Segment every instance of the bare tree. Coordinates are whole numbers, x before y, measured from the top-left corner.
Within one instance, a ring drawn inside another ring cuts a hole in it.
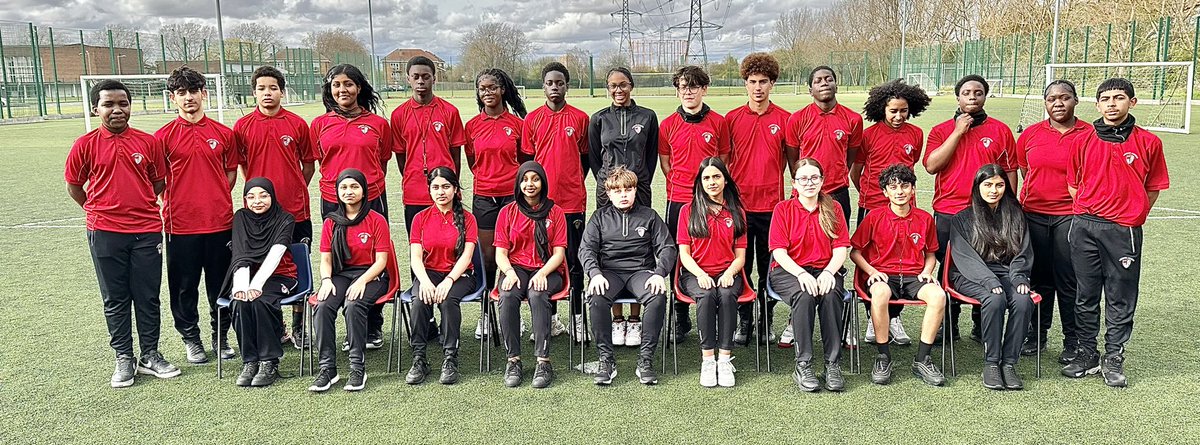
[[[316,52],[325,57],[331,57],[335,54],[350,54],[367,55],[369,52],[365,43],[346,30],[341,28],[337,28],[330,30],[310,32],[303,41],[304,45],[314,49]]]
[[[591,83],[592,81],[589,62],[591,57],[591,53],[579,47],[572,47],[560,58],[560,62],[572,73],[572,76],[579,89]]]
[[[219,58],[219,48],[217,44],[215,27],[191,21],[182,23],[165,25],[159,29],[159,33],[162,35],[165,53],[168,60],[182,60],[189,61],[204,60],[206,43],[210,58],[215,59]]]
[[[468,33],[462,40],[462,65],[469,72],[477,72],[483,69],[491,67],[501,68],[510,73],[515,73],[522,68],[520,61],[534,49],[532,43],[521,29],[511,24],[505,23],[485,23]]]
[[[278,34],[278,30],[271,26],[259,23],[251,22],[238,25],[231,29],[226,39],[237,39],[241,41],[248,42],[270,48],[274,46],[282,47],[282,40]]]

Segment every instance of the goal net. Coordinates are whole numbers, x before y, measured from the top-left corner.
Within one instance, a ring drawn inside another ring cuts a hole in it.
[[[918,87],[925,91],[929,95],[936,95],[939,89],[938,85],[936,85],[932,77],[925,73],[918,72],[916,73],[906,73],[904,79],[906,84]]]
[[[1149,130],[1167,132],[1190,134],[1191,100],[1193,92],[1194,62],[1144,62],[1140,63],[1098,63],[1046,64],[1045,70],[1041,79],[1034,79],[1033,85],[1024,97],[1018,131],[1047,118],[1044,107],[1043,88],[1050,82],[1057,79],[1068,80],[1075,84],[1080,102],[1076,109],[1077,116],[1090,122],[1100,117],[1096,107],[1096,88],[1106,79],[1116,77],[1128,79],[1134,86],[1137,104],[1131,113],[1136,116],[1138,125]]]
[[[85,131],[90,131],[94,128],[88,94],[93,85],[103,80],[109,79],[121,81],[130,90],[131,110],[132,114],[173,114],[177,110],[171,99],[171,92],[167,89],[166,82],[169,75],[90,75],[80,76],[80,84],[83,100]],[[209,94],[205,106],[206,113],[214,114],[218,121],[228,125],[225,116],[226,111],[236,111],[234,107],[240,107],[237,101],[230,97],[226,97],[226,90],[223,77],[218,74],[204,74]]]

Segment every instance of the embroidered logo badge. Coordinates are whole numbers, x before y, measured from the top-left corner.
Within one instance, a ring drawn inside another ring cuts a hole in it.
[[[733,226],[733,222],[732,218],[728,217],[724,219],[726,226],[731,228]]]
[[[845,132],[839,129],[834,131],[834,134],[837,141],[841,141],[844,136],[845,136]]]
[[[646,228],[642,227],[638,227],[635,229],[638,234],[639,237],[643,237],[645,232],[646,232]]]
[[[913,244],[919,246],[921,243],[921,235],[917,233],[911,233],[908,237],[912,240]]]
[[[362,244],[366,244],[370,238],[370,234],[368,233],[360,233],[359,236],[360,241]]]
[[[293,140],[293,138],[289,135],[284,135],[280,138],[284,147],[288,147]]]
[[[983,148],[989,148],[993,141],[991,138],[985,137],[980,139],[981,144],[985,147]]]
[[[281,283],[281,287],[280,291],[285,294],[288,293],[289,290],[287,286],[282,284]]]
[[[640,134],[644,127],[642,124],[634,124],[631,128],[636,134]]]
[[[777,134],[780,129],[779,125],[775,124],[771,124],[768,128],[769,128],[770,134],[773,135]]]
[[[440,132],[444,125],[443,123],[439,121],[435,121],[434,123],[433,121],[433,126],[436,132]]]
[[[583,227],[583,221],[581,220],[575,220],[573,223],[575,229],[577,230]]]
[[[912,152],[914,148],[912,144],[905,144],[903,147],[904,151],[906,155],[911,155]]]
[[[1119,259],[1119,261],[1123,267],[1123,268],[1128,269],[1133,263],[1135,261],[1134,258],[1128,257],[1129,256],[1124,256]]]
[[[708,132],[704,132],[702,135],[706,143],[712,142],[711,141],[713,137],[712,133]]]
[[[545,225],[548,229],[550,227],[552,222],[550,219],[546,219],[545,221]]]
[[[513,131],[512,128],[508,127],[504,127],[504,130],[507,136],[511,136]]]
[[[1127,164],[1131,164],[1138,159],[1138,156],[1134,153],[1130,152],[1126,152],[1125,154],[1124,152],[1124,157]]]
[[[575,129],[573,127],[569,126],[567,128],[566,126],[564,130],[568,137],[574,136],[573,135],[575,131]]]
[[[360,129],[360,130],[363,134],[367,134],[369,132],[370,128],[368,125],[359,125],[356,127]]]
[[[215,150],[218,145],[219,145],[219,142],[215,139],[210,138],[206,141],[210,147],[211,150]]]
[[[131,156],[135,163],[136,164],[140,164],[143,160],[143,155],[140,153],[133,153]]]

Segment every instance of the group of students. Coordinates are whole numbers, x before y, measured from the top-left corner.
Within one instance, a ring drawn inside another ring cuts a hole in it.
[[[230,129],[204,116],[205,78],[184,66],[167,80],[180,116],[152,136],[129,127],[130,91],[117,81],[97,82],[88,97],[104,125],[76,140],[65,165],[69,195],[85,209],[89,242],[117,360],[111,386],[131,386],[136,373],[170,379],[181,372],[158,352],[158,296],[164,232],[172,313],[192,364],[208,360],[198,330],[197,289],[203,271],[211,311],[214,348],[222,360],[235,356],[215,322],[218,296],[231,297],[230,317],[243,358],[240,386],[268,386],[278,378],[284,340],[306,343],[298,306],[289,337],[278,302],[295,291],[297,270],[287,246],[312,241],[308,185],[320,164],[321,217],[320,282],[312,301],[320,369],[309,389],[323,392],[339,381],[335,323],[339,309],[345,312],[350,372],[344,389],[361,391],[366,381],[364,350],[382,346],[382,302],[396,297],[402,281],[389,228],[385,174],[393,156],[399,164],[411,271],[413,361],[405,382],[421,384],[432,371],[426,356],[430,342],[442,348],[441,384],[457,383],[461,302],[482,280],[499,295],[499,328],[508,356],[504,384],[522,385],[520,304],[530,302],[535,362],[532,385],[544,389],[554,381],[548,338],[564,331],[554,300],[569,295],[575,341],[592,336],[600,356],[595,382],[607,386],[617,375],[613,345],[639,346],[635,376],[644,384],[658,383],[653,363],[668,303],[677,305],[676,341],[692,330],[688,306],[694,302],[702,352],[700,382],[704,387],[735,385],[732,349],[754,335],[768,344],[774,336],[763,323],[753,332],[750,299],[788,304],[791,318],[778,344],[796,349],[794,381],[805,392],[823,387],[814,368],[813,332],[819,317],[823,342],[824,387],[835,392],[845,387],[839,360],[843,342],[857,347],[857,333],[847,333],[842,311],[847,258],[857,265],[853,281],[870,297],[867,341],[878,347],[871,380],[884,385],[892,376],[890,344],[908,342],[891,299],[919,299],[927,305],[912,372],[930,386],[946,381],[929,356],[940,338],[948,288],[979,301],[972,335],[984,344],[983,386],[994,389],[1021,389],[1016,360],[1045,347],[1027,333],[1050,329],[1052,310],[1031,321],[1035,291],[1051,306],[1058,300],[1064,337],[1063,375],[1081,377],[1101,370],[1108,385],[1124,386],[1124,346],[1130,336],[1140,274],[1141,226],[1159,192],[1169,185],[1160,140],[1135,125],[1129,110],[1136,102],[1132,85],[1124,79],[1108,79],[1096,91],[1101,120],[1090,126],[1073,115],[1079,97],[1070,81],[1054,81],[1044,90],[1049,120],[1030,127],[1016,141],[1009,127],[983,112],[989,86],[981,76],[967,75],[954,86],[958,107],[953,118],[932,128],[928,139],[908,120],[924,112],[931,100],[921,89],[896,80],[871,89],[864,116],[837,102],[837,75],[829,66],[813,69],[808,80],[813,103],[791,114],[769,101],[780,67],[771,55],[755,52],[740,65],[749,101],[723,116],[704,103],[710,78],[699,66],[682,67],[673,78],[681,106],[664,119],[633,101],[634,75],[615,67],[605,77],[612,104],[590,116],[565,102],[571,73],[557,62],[541,70],[546,103],[528,114],[512,80],[500,69],[485,70],[476,77],[478,114],[463,126],[457,108],[433,94],[437,68],[423,56],[410,61],[406,71],[413,94],[386,119],[377,114],[383,102],[356,66],[338,65],[329,70],[322,92],[327,113],[308,123],[281,106],[285,77],[273,67],[260,67],[252,77],[258,106]],[[916,207],[916,161],[936,176],[932,215]],[[667,179],[666,220],[650,206],[656,165]],[[464,208],[459,178],[462,147],[474,177],[471,210]],[[1106,353],[1102,362],[1096,350],[1101,290],[1107,305]],[[243,208],[234,212],[228,198],[240,167],[245,178]],[[850,185],[859,191],[858,227],[850,237]],[[595,177],[597,207],[587,219],[586,175]],[[136,317],[142,359],[133,358],[130,312]],[[784,167],[791,171],[793,197],[784,199]],[[957,339],[958,305],[951,305],[950,335]],[[488,276],[472,265],[479,248]],[[593,329],[582,330],[585,299]],[[618,303],[636,300],[627,319]],[[1017,170],[1026,178],[1017,199]],[[950,264],[941,284],[935,269]]]

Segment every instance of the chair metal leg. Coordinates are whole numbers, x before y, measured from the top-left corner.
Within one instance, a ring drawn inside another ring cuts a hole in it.
[[[579,350],[580,368],[581,373],[586,375],[586,371],[585,367],[586,361],[586,348],[587,350],[586,340],[591,331],[590,332],[589,319],[589,307],[591,303],[588,298],[585,297],[581,294],[580,298],[584,299],[583,300],[582,320],[584,335],[579,338],[580,346]]]
[[[390,343],[388,349],[388,354],[387,367],[384,373],[390,373],[392,369],[393,353],[395,352],[396,334],[396,313],[394,305],[391,320],[391,329],[389,337]],[[398,365],[396,369],[400,369]]]
[[[480,339],[478,365],[480,373],[484,372],[484,359],[486,344],[488,343],[491,332],[491,326],[487,326],[487,329],[482,329],[482,335]],[[481,299],[480,317],[480,321],[487,320],[487,306]],[[444,319],[442,323],[446,323]]]
[[[856,348],[852,350],[851,359],[852,357],[851,370],[852,374],[859,374],[861,371],[861,351],[863,343],[859,341],[860,328],[857,307],[857,299],[853,299],[848,303],[847,303],[851,310],[852,325],[852,329],[855,340]],[[864,338],[862,342],[866,342]]]
[[[217,340],[216,344],[213,344],[213,349],[217,364],[217,373],[218,379],[223,379],[223,369],[221,355],[219,348],[222,339],[223,329],[220,329],[222,320],[221,315],[222,310],[218,309],[217,311],[217,324],[218,328],[216,334]]]
[[[945,313],[943,341],[944,346],[948,345],[950,353],[950,370],[952,376],[957,377],[956,358],[956,354],[954,340],[954,331],[956,327],[953,324],[951,318],[951,307],[952,303],[948,294],[947,296],[947,304]]]
[[[759,323],[762,321],[758,313],[762,305],[756,295],[755,300],[751,302],[752,306],[751,323],[752,332],[748,333],[747,337],[748,341],[753,341],[755,346],[755,350],[756,372],[761,372],[760,359],[760,340],[759,336],[755,335],[760,328]],[[754,339],[750,339],[752,335]]]
[[[569,314],[571,330],[568,337],[569,356],[573,361],[574,355],[574,350],[575,338],[573,338],[576,332],[580,332],[577,328],[577,321],[574,314]],[[568,305],[569,307],[568,314],[571,308],[575,307],[574,302],[575,294],[568,289]]]
[[[771,373],[772,371],[771,359],[770,338],[773,332],[773,319],[770,317],[768,308],[769,304],[765,304],[763,308],[764,312],[764,316],[766,319],[766,330],[765,334],[767,339],[767,343],[764,347],[764,351],[766,358],[766,365],[767,373]],[[765,302],[769,303],[769,301]]]
[[[1037,347],[1036,368],[1036,375],[1039,380],[1042,376],[1042,368],[1041,361],[1043,349],[1041,346],[1040,322],[1041,304],[1037,304],[1036,319],[1039,323],[1036,327],[1036,338],[1035,338]]]
[[[669,306],[667,319],[668,341],[669,343],[663,347],[669,346],[672,351],[674,366],[674,374],[678,376],[678,365],[677,350],[678,346],[675,337],[676,329],[673,322],[675,315],[675,311],[673,302],[667,306]],[[665,359],[664,361],[664,368],[665,366]]]

